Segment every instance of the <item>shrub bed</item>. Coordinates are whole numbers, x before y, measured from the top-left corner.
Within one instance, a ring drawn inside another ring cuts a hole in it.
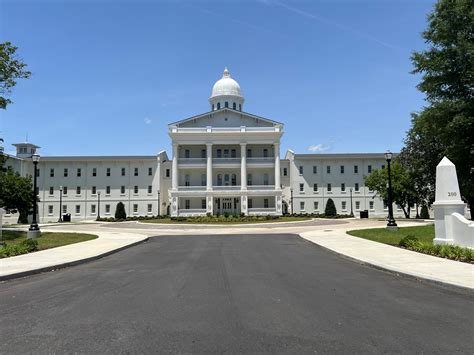
[[[14,256],[28,253],[33,252],[38,250],[38,241],[33,239],[26,239],[17,244],[8,244],[4,247],[0,249],[0,258]]]

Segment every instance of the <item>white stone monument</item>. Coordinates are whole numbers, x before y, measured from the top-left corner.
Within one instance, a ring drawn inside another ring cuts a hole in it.
[[[435,235],[434,244],[456,244],[453,235],[451,225],[451,221],[453,213],[456,213],[464,217],[465,204],[461,199],[456,170],[455,165],[445,156],[438,165],[436,169],[436,182],[435,201],[433,205],[435,222]]]

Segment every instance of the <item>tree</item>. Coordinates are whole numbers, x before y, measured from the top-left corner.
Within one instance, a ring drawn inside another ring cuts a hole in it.
[[[124,205],[122,202],[118,202],[116,208],[115,215],[115,219],[120,220],[125,220],[126,218],[126,214]]]
[[[17,173],[14,172],[12,168],[9,168],[4,171],[0,171],[0,206],[4,208],[7,212],[14,213],[19,213],[18,223],[28,223],[28,214],[30,213],[33,206],[32,199],[32,193],[33,189],[31,177],[22,177]]]
[[[430,218],[429,214],[428,207],[427,205],[423,205],[421,209],[420,218],[423,219],[428,219]]]
[[[413,174],[396,159],[392,163],[391,167],[392,189],[392,194],[393,202],[400,206],[406,218],[410,218],[410,209],[415,203],[420,204],[422,200],[414,181]],[[369,189],[377,192],[384,201],[388,201],[388,169],[377,169],[372,171],[368,176],[364,177],[364,182]]]
[[[9,42],[0,43],[0,109],[6,109],[8,104],[13,102],[5,97],[11,93],[11,89],[16,85],[16,79],[26,78],[30,77],[31,73],[25,69],[27,65],[17,58],[16,54],[17,48]]]
[[[330,217],[334,217],[337,215],[337,211],[333,200],[332,199],[328,199],[325,209],[325,216]]]
[[[471,219],[474,219],[474,176],[471,170],[474,166],[474,33],[474,6],[472,0],[439,0],[434,10],[428,17],[428,28],[421,34],[429,46],[426,50],[413,53],[412,58],[415,74],[421,74],[421,81],[417,87],[426,94],[427,106],[420,112],[412,115],[412,125],[407,134],[401,156],[404,162],[418,179],[424,182],[424,191],[431,203],[434,198],[436,164],[446,155],[456,166],[462,197],[468,202],[471,212]]]

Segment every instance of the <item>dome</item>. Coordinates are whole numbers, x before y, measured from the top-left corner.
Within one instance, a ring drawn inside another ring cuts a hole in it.
[[[223,74],[222,78],[215,83],[212,90],[211,98],[218,96],[237,96],[241,97],[241,91],[240,86],[235,80],[231,78],[230,74],[227,68],[225,68]]]

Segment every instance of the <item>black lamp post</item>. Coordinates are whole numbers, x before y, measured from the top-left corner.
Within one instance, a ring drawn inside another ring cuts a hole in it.
[[[157,213],[158,218],[160,215],[160,192],[158,189],[157,194],[157,208],[158,206]]]
[[[353,217],[354,217],[353,210],[352,192],[352,188],[350,188],[350,216]]]
[[[387,225],[387,229],[394,230],[398,229],[397,225],[393,216],[393,205],[392,194],[391,173],[391,165],[390,165],[392,158],[393,154],[389,151],[388,150],[385,154],[386,162],[387,160],[388,178],[388,202],[389,216]]]
[[[290,188],[290,198],[291,208],[291,212],[292,216],[294,214],[293,199],[293,188]]]
[[[60,198],[59,213],[59,217],[58,222],[61,223],[63,222],[62,215],[62,198],[63,188],[61,185],[59,188],[60,194]]]
[[[40,157],[37,153],[32,155],[32,159],[34,166],[34,171],[33,176],[34,174],[33,183],[33,213],[32,222],[29,228],[27,235],[28,238],[34,238],[38,237],[40,233],[40,229],[37,222],[37,181],[38,169],[37,167]]]
[[[98,198],[97,214],[97,219],[100,219],[100,193],[101,195],[100,190],[97,194]]]

